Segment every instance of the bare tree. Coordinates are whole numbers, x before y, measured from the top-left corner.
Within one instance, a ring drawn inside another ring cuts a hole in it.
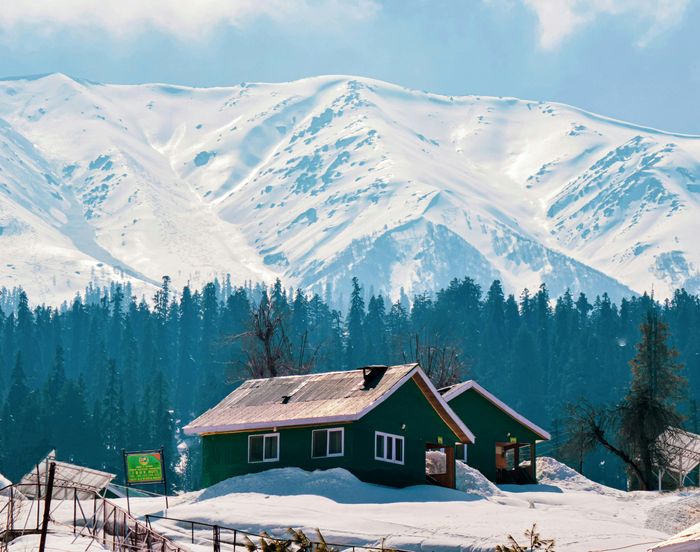
[[[587,401],[582,400],[577,403],[566,405],[567,414],[566,423],[568,437],[563,447],[564,457],[575,458],[579,465],[579,472],[582,472],[584,455],[600,446],[619,457],[636,477],[643,479],[643,474],[637,459],[630,455],[623,446],[615,444],[616,435],[619,430],[619,415],[616,408],[601,406],[596,407]]]
[[[310,372],[314,365],[319,347],[313,348],[309,347],[307,331],[303,333],[296,348],[286,333],[283,317],[269,300],[264,296],[253,313],[248,331],[233,338],[242,340],[245,358],[244,367],[251,377],[256,378],[276,377],[281,375],[302,374]]]
[[[421,343],[419,335],[415,333],[411,350],[408,355],[404,351],[404,362],[417,362],[425,372],[437,388],[445,387],[459,382],[466,372],[466,367],[460,356],[459,350],[455,347],[442,343]]]

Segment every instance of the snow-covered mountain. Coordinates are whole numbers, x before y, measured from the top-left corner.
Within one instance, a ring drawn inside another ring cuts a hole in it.
[[[449,97],[415,91],[370,79],[327,76],[279,84],[250,84],[208,89],[163,85],[104,85],[54,75],[0,81],[0,286],[22,285],[35,301],[53,301],[70,296],[91,280],[128,279],[138,285],[155,285],[165,273],[177,284],[198,283],[228,272],[237,283],[282,277],[287,284],[320,290],[328,283],[345,291],[353,274],[367,286],[396,296],[401,286],[409,293],[442,286],[452,278],[468,275],[487,285],[497,277],[513,292],[545,281],[554,295],[568,288],[617,296],[653,288],[661,296],[680,286],[700,293],[700,249],[692,245],[700,226],[700,137],[678,135],[619,122],[561,104],[479,96]]]

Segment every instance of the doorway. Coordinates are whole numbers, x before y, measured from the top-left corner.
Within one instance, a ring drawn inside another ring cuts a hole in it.
[[[426,478],[429,483],[450,488],[456,488],[454,447],[440,444],[426,444],[425,461],[425,466]]]

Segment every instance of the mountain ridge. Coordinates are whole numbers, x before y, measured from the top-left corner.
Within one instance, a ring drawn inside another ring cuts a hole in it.
[[[558,103],[478,96],[441,96],[364,78],[337,76],[312,77],[287,83],[245,83],[230,87],[201,88],[166,84],[110,85],[54,74],[34,79],[0,80],[0,245],[12,260],[0,259],[0,285],[22,285],[36,298],[53,302],[82,288],[90,278],[105,282],[114,277],[149,287],[168,273],[178,286],[230,272],[236,281],[281,279],[309,290],[342,289],[353,275],[378,292],[396,297],[402,287],[409,294],[438,288],[454,277],[471,276],[484,286],[497,277],[513,292],[545,281],[554,295],[568,289],[618,297],[655,287],[662,295],[681,285],[700,292],[700,256],[690,248],[700,195],[700,138],[633,125]]]

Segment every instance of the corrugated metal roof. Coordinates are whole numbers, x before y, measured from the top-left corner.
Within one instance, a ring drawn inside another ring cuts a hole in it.
[[[250,380],[246,381],[218,404],[188,424],[184,429],[188,434],[196,434],[270,427],[346,421],[352,421],[379,402],[409,377],[416,368],[417,363],[387,367],[371,367],[355,370]],[[369,376],[366,383],[365,370]]]

